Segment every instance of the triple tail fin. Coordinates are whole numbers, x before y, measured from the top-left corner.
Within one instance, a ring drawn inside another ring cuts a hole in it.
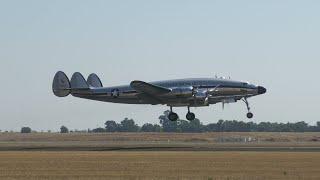
[[[77,72],[75,72],[72,76],[70,86],[71,84],[71,90],[80,90],[89,89],[89,86],[81,73]]]
[[[55,74],[52,86],[53,94],[59,97],[65,97],[72,93],[85,93],[83,94],[89,93],[86,91],[91,89],[90,88],[87,82],[84,78],[81,73],[77,72],[72,75],[71,81],[69,81],[69,80],[65,73],[61,71],[59,71]]]
[[[89,75],[87,79],[87,84],[88,82],[89,86],[94,87],[103,87],[102,83],[100,79],[96,74],[93,73]]]
[[[59,97],[63,97],[68,96],[71,92],[71,85],[69,80],[65,73],[61,71],[59,71],[55,74],[52,86],[53,93],[57,96]]]

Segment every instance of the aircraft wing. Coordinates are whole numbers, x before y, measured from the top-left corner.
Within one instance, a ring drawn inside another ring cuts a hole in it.
[[[171,92],[171,90],[170,89],[159,86],[158,86],[148,83],[141,81],[132,81],[130,85],[130,86],[138,92],[140,93],[144,93],[149,95],[154,96],[165,94]]]

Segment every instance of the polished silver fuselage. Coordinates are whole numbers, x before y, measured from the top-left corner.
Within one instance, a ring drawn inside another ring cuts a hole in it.
[[[260,94],[258,86],[245,82],[229,80],[230,79],[214,78],[195,78],[191,79],[181,79],[164,81],[150,82],[150,84],[170,89],[174,91],[160,95],[155,98],[143,93],[138,92],[129,85],[123,86],[103,87],[91,88],[90,91],[82,92],[81,90],[72,92],[72,95],[81,98],[114,103],[137,104],[150,104],[154,105],[159,104],[165,104],[169,106],[207,106],[210,104],[215,104],[221,102],[226,103],[235,102],[243,98],[251,97]],[[199,92],[199,97],[189,93],[190,89],[195,89]],[[202,95],[201,92],[208,93]],[[207,103],[203,102],[207,99]]]

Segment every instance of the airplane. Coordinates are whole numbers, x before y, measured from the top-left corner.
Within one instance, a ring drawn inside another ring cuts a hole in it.
[[[88,76],[87,81],[80,72],[74,72],[70,81],[65,73],[59,70],[54,77],[52,87],[54,95],[61,97],[65,97],[70,94],[75,97],[99,101],[115,103],[134,104],[166,105],[170,107],[170,112],[168,115],[168,119],[172,121],[176,121],[180,118],[177,113],[173,112],[173,107],[187,107],[188,111],[185,118],[190,121],[195,120],[195,114],[190,111],[190,107],[203,107],[218,103],[222,103],[222,105],[229,103],[234,103],[241,100],[245,103],[248,111],[247,116],[249,119],[253,118],[253,113],[251,113],[248,98],[266,93],[267,91],[265,87],[256,85],[241,81],[236,81],[224,78],[199,78],[179,79],[163,81],[149,82],[151,83],[138,80],[131,81],[130,85],[107,87],[103,87],[101,81],[97,75],[93,73]]]

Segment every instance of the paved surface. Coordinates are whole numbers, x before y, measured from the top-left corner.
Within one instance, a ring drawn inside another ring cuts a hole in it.
[[[44,143],[12,143],[6,144],[0,143],[0,151],[274,151],[297,152],[320,152],[320,146],[317,144],[292,144],[288,143],[278,144],[245,144],[241,143],[237,144],[229,144],[219,143],[215,144],[205,143],[173,143],[146,143],[148,142],[140,143],[127,142],[117,143],[106,143],[99,145],[99,143],[92,144],[80,143]]]

